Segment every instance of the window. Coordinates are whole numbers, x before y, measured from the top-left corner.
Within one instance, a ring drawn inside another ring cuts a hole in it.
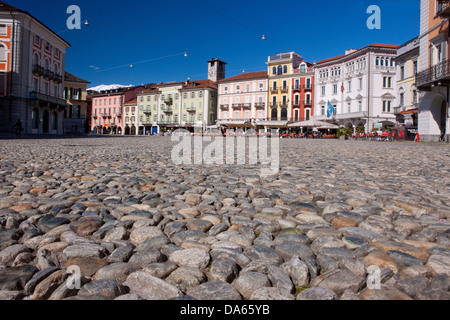
[[[191,92],[191,98],[195,98],[195,92]]]
[[[272,70],[273,75],[276,75],[277,73],[277,68],[274,66]]]
[[[235,111],[234,114],[234,119],[239,119],[240,115],[240,111]]]
[[[34,44],[38,46],[40,46],[40,44],[41,40],[39,36],[35,35],[34,38]]]
[[[311,111],[310,109],[306,109],[305,112],[305,120],[308,121],[310,120],[311,115]]]
[[[306,64],[301,64],[300,71],[301,73],[305,73],[306,71]]]
[[[228,92],[228,86],[225,86],[224,89],[224,93],[227,94]]]
[[[413,63],[413,69],[414,75],[417,75],[418,71],[418,63],[419,62],[415,61]]]
[[[359,112],[362,112],[363,110],[363,106],[362,101],[359,101],[358,104],[358,108]]]
[[[321,106],[321,115],[324,116],[325,116],[325,106]]]
[[[203,96],[203,91],[199,91],[198,95],[199,93],[199,98],[202,98]]]
[[[286,64],[283,68],[283,73],[286,74],[288,73],[288,68]]]
[[[45,50],[49,52],[51,52],[51,47],[50,43],[46,41],[45,44]]]
[[[363,90],[363,78],[359,78],[359,90]]]
[[[383,101],[383,113],[391,113],[391,101]]]
[[[383,88],[392,88],[392,77],[383,77]]]
[[[283,67],[280,65],[279,67],[278,65],[277,71],[277,75],[282,75],[283,71]]]
[[[6,61],[7,57],[6,51],[6,47],[0,44],[0,61]]]
[[[33,80],[33,88],[34,92],[39,92],[39,80],[35,78]]]
[[[246,92],[249,92],[250,90],[250,84],[246,84]]]
[[[404,106],[404,93],[400,93],[400,106]]]
[[[240,85],[236,85],[236,92],[239,93],[240,93]]]
[[[350,101],[347,105],[347,113],[351,113],[351,104]]]
[[[350,81],[348,81],[348,92],[351,93],[352,89],[352,82]]]
[[[333,94],[337,94],[338,92],[338,86],[339,85],[335,84],[333,86]]]
[[[259,89],[261,92],[264,88],[264,83],[259,83]]]
[[[417,104],[418,103],[418,99],[417,90],[414,89],[413,92],[413,104]]]
[[[404,80],[405,78],[405,68],[403,65],[400,69],[400,80]]]
[[[326,94],[326,87],[324,86],[321,87],[322,95],[323,96],[327,95]]]

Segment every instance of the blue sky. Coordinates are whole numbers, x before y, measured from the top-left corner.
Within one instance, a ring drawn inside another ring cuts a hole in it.
[[[29,12],[70,43],[72,47],[68,49],[66,59],[66,70],[91,82],[91,86],[103,84],[138,84],[155,82],[182,81],[189,77],[193,80],[207,78],[207,60],[218,57],[227,63],[227,77],[242,73],[265,70],[267,57],[275,53],[294,51],[302,55],[306,61],[313,62],[344,54],[345,49],[355,48],[359,49],[371,43],[403,44],[419,34],[420,0],[357,0],[347,1],[325,0],[320,1],[254,0],[180,0],[166,1],[144,0],[125,1],[111,0],[5,0],[10,4]],[[76,30],[66,30],[66,22],[70,15],[66,13],[68,5],[77,5],[81,8],[82,20],[89,20],[91,26]],[[381,10],[381,30],[369,30],[365,24],[369,16],[366,11],[370,5],[378,5]],[[261,41],[263,33],[268,40]]]

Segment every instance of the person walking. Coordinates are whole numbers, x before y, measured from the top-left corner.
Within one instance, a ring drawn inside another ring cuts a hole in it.
[[[23,133],[23,129],[24,130],[21,122],[20,119],[18,119],[15,125],[15,129],[16,135],[17,137],[21,137]]]

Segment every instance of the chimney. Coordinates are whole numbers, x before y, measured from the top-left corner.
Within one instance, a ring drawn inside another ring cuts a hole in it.
[[[349,50],[345,50],[345,55],[347,55],[357,51],[356,49],[347,49]]]

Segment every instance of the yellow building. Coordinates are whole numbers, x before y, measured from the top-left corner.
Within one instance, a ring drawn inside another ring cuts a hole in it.
[[[414,38],[398,48],[396,59],[395,59],[397,67],[397,84],[396,91],[397,105],[394,110],[398,124],[404,124],[408,127],[417,129],[417,121],[419,97],[419,92],[416,85],[416,76],[418,72],[418,68],[420,61],[420,42],[418,38]]]

